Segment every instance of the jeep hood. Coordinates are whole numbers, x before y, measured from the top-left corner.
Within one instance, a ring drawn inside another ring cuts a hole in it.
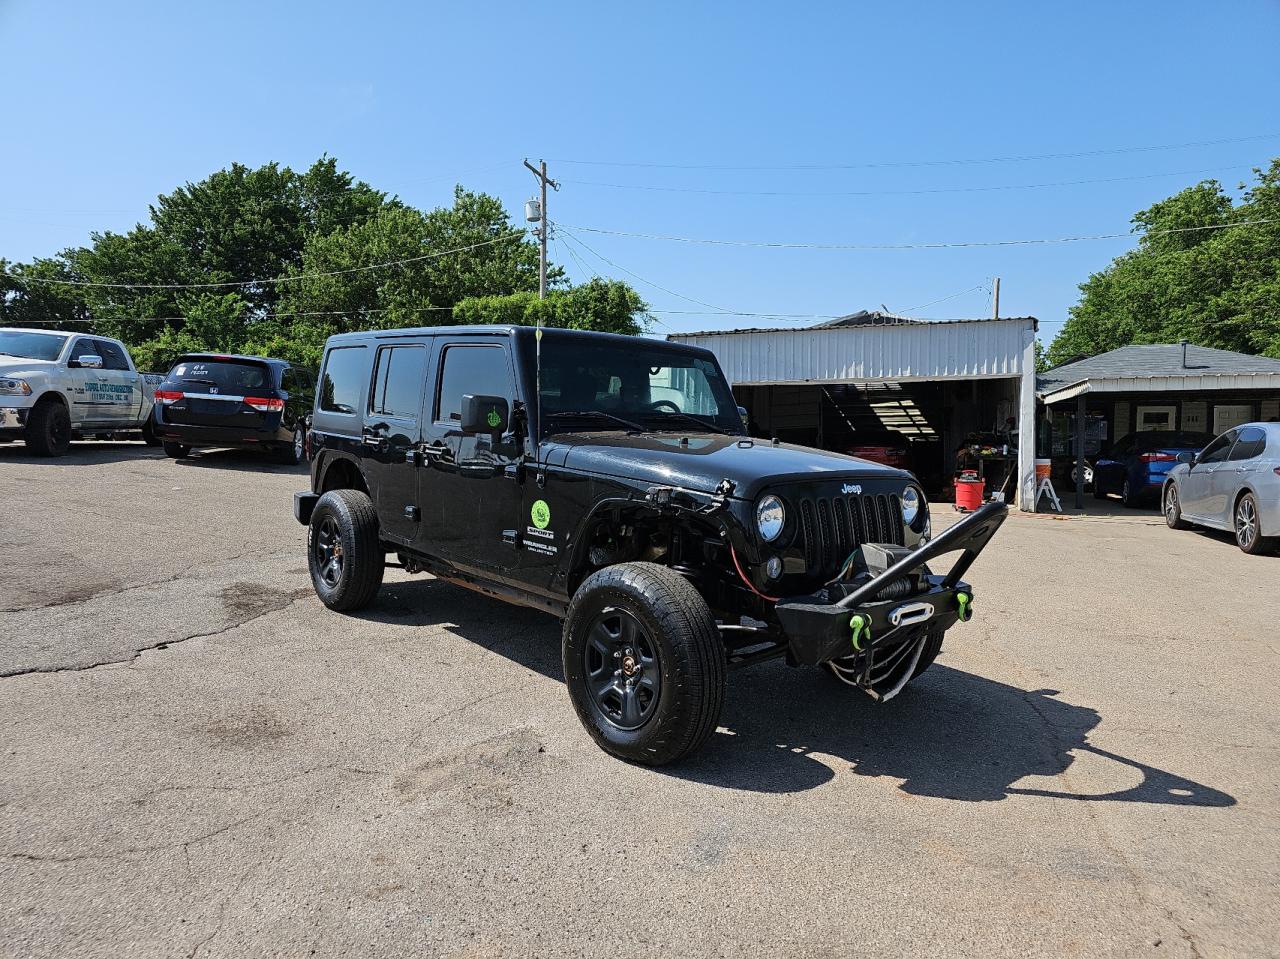
[[[827,480],[843,477],[866,479],[907,479],[910,475],[898,469],[850,456],[789,444],[774,445],[771,441],[713,434],[652,433],[637,435],[614,431],[555,434],[544,443],[544,454],[550,464],[655,485],[667,485],[709,493],[725,478],[735,482],[734,497],[753,498],[766,486],[800,480]]]

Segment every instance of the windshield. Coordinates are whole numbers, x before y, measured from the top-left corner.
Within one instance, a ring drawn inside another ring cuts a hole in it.
[[[247,391],[273,388],[271,369],[264,364],[251,362],[194,357],[187,357],[180,360],[169,373],[167,379],[174,382],[189,383],[204,387],[213,387],[208,391],[229,394],[242,394]]]
[[[549,336],[542,346],[540,392],[544,434],[569,429],[642,429],[651,431],[714,432],[742,435],[742,426],[733,394],[714,361],[697,354],[650,345],[638,338],[634,343]]]
[[[13,331],[0,331],[0,354],[29,359],[52,361],[58,358],[67,339],[66,335],[35,332]]]

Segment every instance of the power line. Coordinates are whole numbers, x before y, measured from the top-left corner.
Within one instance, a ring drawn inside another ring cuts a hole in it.
[[[1240,166],[1232,166],[1117,177],[1021,184],[1012,184],[978,187],[959,187],[903,190],[836,191],[731,190],[672,187],[653,185],[616,183],[584,180],[563,180],[564,183],[617,189],[705,195],[780,197],[811,197],[815,198],[897,196],[994,192],[1122,182],[1230,171],[1251,168]]]
[[[19,282],[31,282],[50,285],[121,289],[160,289],[164,290],[205,289],[258,286],[309,279],[330,277],[396,267],[481,248],[501,242],[523,236],[526,231],[522,230],[466,246],[404,259],[335,271],[309,273],[260,280],[181,284],[117,283],[36,278],[12,273],[6,275]]]
[[[573,234],[571,230],[567,229],[566,237],[568,241],[580,244],[584,249],[608,265],[623,272],[652,287],[677,298],[723,313],[732,314],[734,311],[701,301],[669,289],[638,275],[632,271],[617,264],[602,255]]]
[[[1078,158],[1151,152],[1250,142],[1280,138],[1280,133],[1267,133],[1242,137],[1226,138],[1171,144],[1136,146],[1059,153],[973,158],[895,161],[849,164],[738,165],[712,164],[684,164],[626,161],[557,159],[553,162],[580,165],[664,169],[732,171],[776,171],[837,170],[1005,163]]]
[[[609,235],[695,244],[778,249],[809,249],[855,251],[900,250],[994,247],[1050,244],[1122,238],[1149,237],[1280,223],[1280,218],[1264,218],[1230,223],[1223,223],[1200,226],[1120,233],[1006,240],[946,242],[903,244],[834,244],[751,241],[701,238],[622,231],[582,226],[561,225],[563,229]]]
[[[973,292],[988,289],[983,285],[980,284],[948,295],[921,305],[910,307],[903,311],[908,314],[916,310],[924,309]]]

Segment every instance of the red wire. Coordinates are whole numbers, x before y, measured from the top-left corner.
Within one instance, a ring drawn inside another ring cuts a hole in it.
[[[744,572],[734,549],[730,543],[731,554],[736,570],[738,574],[746,586],[754,593],[761,598],[771,602],[777,602],[779,598],[766,595],[758,590],[748,578]]]

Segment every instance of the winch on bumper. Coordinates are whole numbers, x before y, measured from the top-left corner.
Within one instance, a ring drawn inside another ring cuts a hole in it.
[[[1007,516],[1007,504],[993,501],[916,549],[899,547],[862,547],[863,559],[872,576],[861,581],[830,584],[816,594],[779,599],[773,608],[785,636],[791,659],[803,665],[815,665],[876,648],[882,644],[900,640],[907,631],[919,632],[920,628],[944,629],[971,616],[972,588],[961,578]],[[952,552],[961,552],[948,574],[936,576],[921,569],[931,560]]]

